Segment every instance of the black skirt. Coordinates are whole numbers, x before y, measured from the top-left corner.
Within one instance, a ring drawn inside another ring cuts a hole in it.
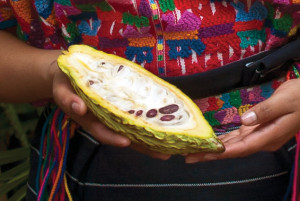
[[[290,175],[294,159],[296,141],[293,139],[276,152],[260,152],[244,158],[232,159],[193,164],[185,164],[183,156],[173,156],[170,160],[164,161],[149,157],[134,151],[129,148],[117,148],[101,144],[92,138],[89,134],[84,131],[79,129],[70,141],[66,173],[69,187],[74,201],[187,201],[283,201],[286,194],[290,180]],[[40,141],[40,134],[47,112],[47,110],[40,120],[36,133],[36,138],[32,144],[31,159],[31,168],[28,186],[27,200],[32,201],[37,200],[37,193],[34,189],[37,170],[38,158],[40,154],[38,149]]]

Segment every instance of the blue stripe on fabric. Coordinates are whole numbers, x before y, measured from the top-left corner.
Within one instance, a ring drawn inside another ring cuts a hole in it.
[[[15,19],[11,19],[13,20],[8,20],[1,22],[0,23],[0,29],[4,29],[12,27],[17,25],[17,20]]]

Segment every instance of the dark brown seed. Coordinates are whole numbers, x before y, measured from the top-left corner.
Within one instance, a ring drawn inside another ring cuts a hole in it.
[[[178,111],[179,110],[179,106],[175,104],[170,104],[172,105],[169,105],[159,109],[159,112],[162,114],[171,114]]]
[[[106,63],[104,62],[100,63],[103,65]]]
[[[133,110],[129,110],[128,113],[133,114],[136,112]]]
[[[122,65],[120,65],[118,69],[118,72],[122,70],[124,66]]]
[[[142,115],[143,111],[144,110],[139,110],[136,112],[136,116],[138,116]]]
[[[149,110],[146,114],[146,115],[148,118],[152,118],[156,116],[157,114],[157,110],[156,109],[153,109]]]
[[[94,81],[90,80],[89,79],[89,84],[90,86],[94,84]]]
[[[170,121],[174,119],[176,117],[173,115],[165,115],[161,117],[160,120],[163,121]]]

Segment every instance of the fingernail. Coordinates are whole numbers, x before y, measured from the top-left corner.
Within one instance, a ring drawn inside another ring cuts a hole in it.
[[[80,107],[80,106],[77,102],[73,102],[75,103],[72,103],[71,108],[72,106],[72,110],[76,113],[79,113]]]
[[[209,154],[205,154],[207,155],[204,155],[203,159],[206,161],[215,160],[217,160],[217,156]]]
[[[162,160],[168,160],[172,157],[169,155],[163,155],[159,158]]]
[[[188,157],[190,158],[186,158],[185,161],[185,163],[190,163],[188,164],[196,163],[200,161],[199,158],[193,157],[195,158]]]
[[[120,138],[119,145],[121,147],[128,147],[131,143],[131,141],[127,138],[122,138],[121,140]]]
[[[243,114],[241,118],[243,123],[248,125],[252,124],[257,121],[257,116],[255,112],[251,111],[252,112],[247,112],[244,114]]]

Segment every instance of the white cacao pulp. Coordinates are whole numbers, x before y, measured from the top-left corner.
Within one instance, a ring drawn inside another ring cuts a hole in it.
[[[80,82],[90,87],[92,91],[107,101],[114,106],[123,111],[142,119],[147,122],[152,124],[156,124],[160,126],[173,127],[177,129],[190,129],[194,128],[196,123],[193,118],[192,114],[188,112],[181,100],[177,99],[175,94],[169,91],[165,88],[155,83],[148,77],[138,73],[133,69],[122,64],[113,65],[104,60],[98,60],[87,54],[78,52],[73,54],[68,58],[68,62],[73,66],[80,75]]]

